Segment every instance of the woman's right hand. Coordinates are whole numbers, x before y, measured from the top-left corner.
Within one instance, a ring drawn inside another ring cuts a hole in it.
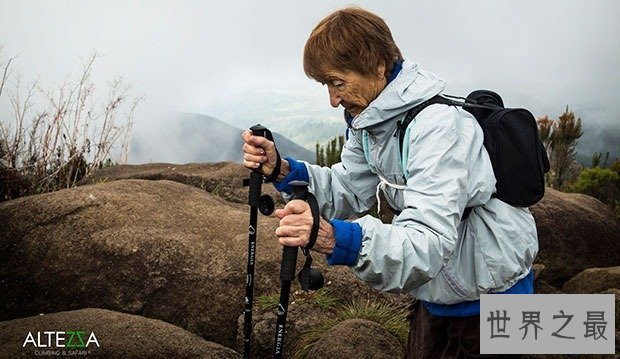
[[[263,175],[268,176],[273,172],[276,164],[278,154],[274,142],[267,139],[268,138],[253,135],[251,131],[247,130],[242,133],[242,137],[244,144],[242,148],[244,153],[243,161],[243,165],[247,168],[254,170],[259,170]]]

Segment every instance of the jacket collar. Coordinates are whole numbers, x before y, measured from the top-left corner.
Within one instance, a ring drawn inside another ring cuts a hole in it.
[[[404,113],[413,107],[442,92],[446,85],[444,80],[433,74],[420,69],[417,64],[406,59],[401,64],[402,68],[394,75],[394,77],[386,86],[376,99],[371,102],[366,109],[357,116],[351,119],[350,126],[354,129],[362,129],[368,127],[374,126],[380,123],[391,119]]]

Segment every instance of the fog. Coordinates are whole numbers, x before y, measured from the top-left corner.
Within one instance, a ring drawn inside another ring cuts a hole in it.
[[[214,117],[242,128],[251,123],[263,122],[286,134],[286,122],[313,118],[332,123],[341,121],[341,111],[329,107],[326,90],[303,74],[301,60],[304,41],[319,20],[334,10],[352,4],[367,8],[386,19],[404,56],[446,79],[449,93],[464,95],[477,88],[489,88],[501,93],[508,106],[529,108],[535,115],[556,118],[569,106],[583,122],[585,132],[579,149],[588,156],[593,151],[620,151],[620,43],[617,38],[620,33],[620,1],[604,1],[445,1],[439,2],[417,1],[307,1],[227,1],[18,1],[0,0],[0,44],[4,45],[4,58],[16,56],[12,68],[25,82],[35,80],[50,85],[62,82],[68,75],[77,76],[81,70],[80,59],[97,50],[102,56],[95,64],[94,79],[104,95],[107,81],[120,74],[132,87],[132,94],[146,96],[136,112],[135,130],[143,139],[156,138],[148,134],[166,131],[167,119],[164,114],[174,111],[197,113]],[[11,110],[8,101],[1,101],[0,112],[4,122]],[[134,163],[158,160],[150,156],[129,158]]]

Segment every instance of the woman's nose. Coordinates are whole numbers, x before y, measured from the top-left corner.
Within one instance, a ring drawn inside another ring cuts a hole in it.
[[[328,85],[328,90],[330,101],[331,106],[335,108],[339,106],[341,104],[342,100],[342,99],[338,93],[337,89],[333,87]]]

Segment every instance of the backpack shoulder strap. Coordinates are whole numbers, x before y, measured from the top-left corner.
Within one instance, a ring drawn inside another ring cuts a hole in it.
[[[403,147],[404,139],[409,137],[409,131],[408,126],[412,121],[423,109],[432,104],[443,104],[457,106],[462,106],[466,103],[452,100],[448,98],[438,95],[409,110],[403,120],[398,125],[399,146],[401,155],[401,167],[406,180],[409,176],[407,169],[407,163],[409,148],[407,147]],[[461,217],[461,221],[466,220],[473,209],[473,207],[466,207]],[[474,107],[490,108],[483,106],[478,106],[474,104]]]
[[[397,125],[397,129],[394,137],[399,136],[399,152],[401,155],[401,169],[406,178],[409,176],[407,169],[407,162],[409,155],[409,148],[403,146],[406,137],[408,143],[409,133],[409,125],[418,114],[427,107],[433,104],[441,104],[461,106],[463,104],[440,95],[437,95],[414,107],[407,112],[403,120],[400,121]]]
[[[403,120],[398,123],[397,132],[395,136],[398,135],[399,139],[399,148],[402,152],[405,133],[409,125],[414,118],[423,110],[430,105],[439,103],[449,105],[463,105],[440,95],[437,95],[414,107],[407,112]]]

